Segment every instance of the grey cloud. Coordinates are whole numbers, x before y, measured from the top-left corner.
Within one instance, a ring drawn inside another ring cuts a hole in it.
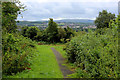
[[[98,16],[96,15],[100,14],[98,13],[104,9],[110,11],[108,12],[115,13],[117,16],[118,11],[117,13],[118,9],[117,11],[118,7],[117,9],[117,2],[96,2],[98,3],[92,2],[49,2],[39,3],[33,2],[35,3],[31,2],[26,2],[25,5],[26,3],[27,7],[28,10],[23,13],[24,18],[23,19],[24,20],[39,20],[48,18],[52,17],[53,18],[94,18]],[[22,20],[22,19],[18,18],[18,20]]]

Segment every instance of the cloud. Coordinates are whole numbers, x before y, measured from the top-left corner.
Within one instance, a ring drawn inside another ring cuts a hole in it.
[[[40,2],[38,3],[47,2],[118,2],[120,0],[19,0],[22,2]]]
[[[56,2],[59,1],[64,1],[62,0],[55,0],[55,2],[50,2],[47,0],[38,0],[32,1],[34,0],[30,0],[28,1],[30,2],[26,2],[29,0],[26,0],[27,1],[23,3],[27,6],[27,8],[28,10],[24,12],[23,13],[24,18],[22,19],[19,15],[18,20],[44,20],[50,18],[58,19],[67,18],[88,18],[92,19],[97,17],[100,11],[104,10],[103,9],[108,11],[112,13],[115,13],[117,16],[118,11],[117,8],[118,10],[117,4],[118,6],[117,0],[115,0],[113,1],[115,2],[111,2],[114,0],[96,0],[97,1],[93,0],[89,0],[90,1],[92,2],[82,2],[82,0],[79,0],[79,2],[77,2],[74,0],[74,3],[73,0],[69,0],[69,3],[68,1],[67,3],[68,0],[63,0],[66,1],[66,2]],[[88,0],[84,0],[87,1],[88,1]]]

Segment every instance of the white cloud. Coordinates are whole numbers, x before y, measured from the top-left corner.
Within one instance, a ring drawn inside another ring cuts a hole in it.
[[[19,0],[22,2],[40,2],[38,3],[47,2],[118,2],[120,0]]]
[[[95,20],[95,18],[54,18],[54,20],[58,20],[67,19],[88,19]],[[44,19],[40,19],[43,21],[48,21],[50,19],[48,18]]]
[[[25,0],[27,1],[23,3],[27,6],[27,8],[28,10],[23,13],[24,18],[23,19],[19,18],[17,19],[20,20],[45,20],[51,18],[53,18],[57,20],[67,18],[85,18],[94,19],[98,16],[99,12],[103,10],[103,9],[108,11],[117,15],[118,11],[118,6],[117,8],[118,3],[116,2],[112,2],[113,0],[96,0],[96,1],[94,0],[88,0],[90,1],[92,2],[76,2],[77,1],[79,0],[75,0],[74,1],[74,2],[70,2],[71,1],[73,1],[74,0],[70,0],[69,1],[69,2],[62,2],[58,2],[56,1],[60,1],[60,0],[54,0],[55,2],[50,2],[47,0]],[[67,1],[69,0],[67,0],[65,0],[63,1]],[[83,1],[89,1],[87,0],[85,0]],[[118,0],[114,0],[115,1],[116,1]],[[62,1],[64,0],[62,0],[61,1]],[[80,0],[79,1],[82,1]],[[103,2],[100,2],[101,1]]]

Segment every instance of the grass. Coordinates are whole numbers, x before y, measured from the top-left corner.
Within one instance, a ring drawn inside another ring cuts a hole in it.
[[[63,50],[64,46],[65,45],[60,45],[53,47],[65,58],[67,58],[66,52]]]
[[[65,45],[58,45],[53,47],[56,49],[65,59],[66,57],[66,62],[65,60],[66,64],[61,64],[67,66],[71,71],[75,71],[75,65],[72,63],[68,63],[67,59],[67,55],[65,51],[63,50],[64,46]],[[75,78],[76,77],[76,73],[74,73],[67,76],[70,78]]]
[[[51,49],[51,47],[55,47],[54,46],[42,45],[37,45],[37,52],[34,53],[34,56],[31,60],[30,58],[30,62],[33,64],[30,66],[31,70],[26,70],[20,73],[18,73],[15,75],[11,76],[7,76],[8,79],[9,78],[63,78],[62,72],[61,72],[57,62],[56,59],[56,58]],[[6,77],[6,76],[3,76],[3,78]]]

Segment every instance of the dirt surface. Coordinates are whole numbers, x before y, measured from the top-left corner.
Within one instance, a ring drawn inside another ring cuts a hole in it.
[[[68,75],[73,73],[73,71],[69,70],[67,66],[63,65],[65,64],[65,60],[60,53],[53,48],[51,48],[56,57],[56,59],[59,65],[60,69],[63,74],[64,78],[67,78],[67,74]]]

